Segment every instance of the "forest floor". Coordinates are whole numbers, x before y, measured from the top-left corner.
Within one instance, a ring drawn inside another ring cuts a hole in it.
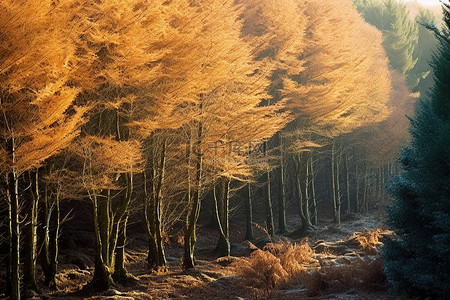
[[[115,299],[119,300],[140,299],[387,299],[396,299],[386,289],[382,272],[382,262],[377,249],[384,235],[389,236],[389,231],[382,229],[382,217],[372,216],[355,216],[338,226],[334,226],[331,221],[322,223],[318,229],[303,233],[293,230],[283,236],[269,237],[262,232],[257,232],[254,244],[244,241],[232,240],[231,257],[218,259],[214,249],[217,237],[216,231],[205,226],[201,226],[196,252],[196,269],[184,271],[181,266],[182,246],[175,242],[168,245],[166,251],[169,271],[150,274],[146,267],[146,244],[145,235],[134,235],[127,250],[127,269],[138,278],[138,282],[130,286],[117,285],[109,291],[97,293],[82,291],[82,287],[91,280],[93,271],[92,252],[90,248],[76,248],[61,250],[60,271],[57,276],[58,291],[43,291],[43,299]],[[289,259],[298,259],[294,255],[298,255],[300,262],[299,269],[286,272],[274,266],[280,263],[289,266]],[[300,220],[290,220],[290,224],[293,229]],[[242,224],[232,224],[238,230],[242,230]],[[300,250],[301,245],[306,246]]]

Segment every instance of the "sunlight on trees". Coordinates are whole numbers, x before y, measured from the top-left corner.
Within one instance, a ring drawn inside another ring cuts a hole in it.
[[[41,292],[38,270],[42,270],[45,288],[57,289],[59,242],[63,222],[86,207],[90,213],[85,221],[93,234],[93,276],[84,290],[107,290],[119,284],[136,284],[139,279],[127,270],[127,228],[138,223],[147,239],[147,272],[168,272],[165,244],[177,234],[184,269],[194,268],[197,239],[209,215],[218,237],[216,255],[231,256],[232,218],[246,218],[246,239],[255,239],[254,226],[264,231],[268,239],[293,229],[288,219],[290,212],[300,214],[298,229],[303,235],[320,226],[320,222],[329,217],[339,224],[343,215],[366,213],[385,198],[384,187],[388,177],[396,173],[395,154],[405,142],[408,123],[405,114],[411,114],[415,99],[410,91],[424,93],[431,84],[430,67],[426,62],[439,39],[410,19],[405,6],[394,1],[344,1],[328,3],[317,0],[298,1],[250,0],[176,0],[20,1],[4,0],[0,5],[0,171],[2,184],[0,213],[7,223],[5,249],[7,296],[16,299]],[[432,13],[422,10],[416,18],[417,22],[434,26]],[[435,58],[434,72],[445,73]],[[440,109],[446,109],[445,104],[436,102]],[[435,74],[441,85],[446,81]]]

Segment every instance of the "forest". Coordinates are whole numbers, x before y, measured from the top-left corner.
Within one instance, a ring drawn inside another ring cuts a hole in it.
[[[0,13],[0,298],[11,299],[296,299],[447,299],[450,287],[450,2],[437,0],[435,6],[423,6],[420,1],[374,0],[29,0],[1,0]]]

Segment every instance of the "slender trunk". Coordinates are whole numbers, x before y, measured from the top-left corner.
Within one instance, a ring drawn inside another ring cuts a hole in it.
[[[312,203],[312,208],[313,216],[312,221],[313,219],[313,225],[317,226],[318,224],[317,202],[316,199],[315,180],[315,175],[314,162],[312,153],[311,152],[310,159],[310,172],[311,176],[310,183],[311,187]]]
[[[280,145],[280,169],[279,182],[280,188],[279,186],[280,192],[278,205],[279,213],[279,220],[278,224],[279,228],[279,232],[282,234],[287,232],[286,215],[286,201],[285,178],[285,172],[284,167],[285,169],[284,153],[282,137],[280,136],[279,135]]]
[[[269,235],[272,236],[274,233],[274,226],[273,211],[271,195],[271,183],[270,170],[267,170],[266,174],[265,191],[265,204],[266,220],[267,230]],[[268,148],[267,142],[264,142],[264,154],[267,158],[267,146]]]
[[[158,183],[156,193],[155,214],[154,212],[156,242],[157,246],[157,261],[159,269],[166,271],[167,269],[167,263],[165,258],[164,247],[164,243],[162,239],[162,224],[161,215],[162,187],[164,183],[165,175],[166,148],[166,140],[163,140],[161,155],[159,163],[159,172]]]
[[[145,220],[148,242],[147,266],[149,270],[158,270],[158,253],[156,239],[155,230],[156,232],[155,223],[155,217],[154,213],[155,209],[155,203],[154,196],[155,198],[154,187],[154,176],[155,171],[151,169],[150,176],[150,181],[152,184],[152,190],[150,193],[147,188],[148,181],[146,172],[144,172],[144,220]]]
[[[126,229],[128,213],[120,223],[119,234],[118,236],[114,263],[114,268],[113,279],[117,282],[124,283],[126,278],[128,277],[128,273],[125,267],[125,251],[126,233]]]
[[[106,199],[99,200],[97,195],[92,195],[91,198],[92,202],[95,240],[95,260],[94,275],[92,280],[91,285],[101,290],[107,290],[112,286],[113,282],[110,269],[108,265],[108,254],[106,249],[109,249],[108,244],[108,240],[104,230],[105,224],[109,224],[105,218],[109,218],[109,215],[105,215],[104,209],[107,209],[108,205],[105,205]]]
[[[359,162],[358,160],[355,164],[355,169],[356,187],[355,191],[356,207],[356,212],[360,212],[360,184],[361,182],[359,168],[358,164]]]
[[[249,241],[254,239],[253,229],[252,225],[253,221],[253,217],[252,198],[252,192],[251,183],[248,183],[248,195],[246,203],[246,227],[245,240],[249,240]]]
[[[45,284],[50,288],[57,289],[56,282],[56,276],[58,263],[59,247],[59,241],[60,219],[60,205],[59,190],[55,197],[54,207],[54,211],[51,223],[53,228],[53,229],[50,235],[51,242],[50,245],[50,271],[45,277]]]
[[[303,162],[301,158],[301,154],[297,154],[294,159],[295,162],[296,172],[297,193],[298,201],[299,212],[302,223],[302,229],[305,230],[309,229],[312,227],[309,216],[305,211],[305,207],[307,209],[309,208],[305,206],[306,200],[306,191],[305,184],[308,182],[305,179],[306,170],[302,170],[304,167]]]
[[[48,184],[44,182],[44,191],[43,196],[41,199],[42,204],[40,205],[41,209],[40,217],[42,226],[40,226],[41,230],[39,234],[42,238],[41,243],[42,244],[39,257],[41,267],[43,271],[45,279],[45,286],[53,289],[55,287],[50,285],[49,278],[51,273],[50,262],[50,221],[52,213],[51,207],[49,206],[48,191]]]
[[[338,182],[338,178],[336,168],[336,157],[335,159],[336,151],[335,146],[335,142],[334,140],[332,144],[331,157],[331,170],[332,184],[333,200],[333,204],[334,220],[336,224],[340,224],[340,203],[338,187],[339,188]]]
[[[40,215],[42,232],[39,234],[42,236],[40,254],[39,256],[40,264],[44,274],[44,285],[49,288],[54,290],[57,288],[56,283],[56,277],[58,258],[58,243],[60,219],[59,198],[59,188],[55,195],[55,199],[51,202],[48,191],[48,183],[44,183],[44,190],[43,197],[40,198],[42,203],[41,206],[41,211]]]
[[[202,158],[201,148],[203,132],[203,127],[201,121],[198,126],[197,138],[195,148],[196,165],[195,168],[195,183],[196,185],[194,189],[192,205],[188,212],[185,224],[184,235],[184,250],[183,265],[185,269],[194,268],[195,265],[194,254],[196,238],[196,228],[198,219],[200,212],[201,197],[202,181]],[[188,194],[188,198],[190,198],[190,191]],[[188,199],[189,203],[192,199]],[[200,104],[200,111],[202,107]]]
[[[195,191],[194,195],[194,199],[191,210],[188,217],[184,233],[184,250],[183,265],[185,269],[194,268],[195,265],[194,254],[196,238],[196,225],[198,217],[200,210],[200,200],[199,193]]]
[[[230,256],[230,251],[229,228],[229,199],[230,179],[221,179],[220,186],[220,197],[218,202],[217,197],[215,190],[214,191],[214,200],[216,207],[216,215],[219,226],[219,239],[217,244],[217,248],[220,256]],[[219,210],[218,203],[222,202]]]
[[[268,233],[271,237],[274,233],[274,228],[273,211],[271,195],[271,182],[270,171],[267,171],[266,176],[266,204],[266,221]]]
[[[119,234],[118,234],[116,250],[114,264],[114,272],[112,276],[114,281],[125,285],[134,282],[138,279],[131,274],[127,270],[125,266],[126,257],[125,256],[126,234],[126,230],[128,218],[128,213],[125,213],[121,222],[120,223]]]
[[[8,184],[9,206],[9,272],[10,270],[9,279],[10,286],[7,288],[10,292],[10,296],[12,300],[20,300],[20,244],[19,211],[18,177],[18,175],[14,168],[8,173]],[[11,161],[14,167],[15,161],[15,149],[16,147],[14,137],[9,142]]]
[[[367,170],[364,177],[364,188],[363,201],[363,205],[364,213],[367,214],[368,212],[368,204],[367,197],[368,189],[367,174]]]
[[[309,187],[310,183],[310,171],[309,166],[310,166],[309,162],[309,158],[310,154],[306,152],[305,168],[304,189],[304,211],[307,224],[308,228],[312,228],[311,219],[310,209],[309,205],[310,193]]]
[[[37,246],[37,227],[39,192],[38,177],[39,175],[38,170],[28,172],[28,177],[30,184],[30,191],[28,199],[26,224],[25,229],[24,257],[23,274],[23,281],[25,289],[38,292],[38,287],[36,279]]]
[[[345,154],[345,171],[346,177],[345,175],[346,188],[346,192],[347,212],[348,214],[351,213],[351,205],[350,186],[350,177],[349,162],[348,151],[346,151]]]
[[[109,239],[109,250],[110,256],[109,266],[114,266],[114,271],[113,278],[118,282],[123,283],[127,283],[130,281],[134,281],[136,278],[126,271],[125,262],[126,229],[128,218],[128,208],[132,198],[133,190],[133,173],[125,174],[126,184],[126,188],[120,204],[112,218],[112,228],[111,235]]]
[[[18,189],[18,176],[14,170],[8,174],[9,204],[9,212],[10,226],[9,230],[10,236],[9,246],[10,244],[9,255],[10,285],[9,289],[10,293],[11,300],[20,300],[20,277],[19,273],[20,271],[19,267],[20,253],[20,240],[19,217]]]
[[[162,188],[164,183],[165,171],[166,149],[166,141],[165,138],[162,142],[162,147],[159,156],[159,160],[157,163],[156,154],[153,155],[152,164],[150,172],[151,189],[150,194],[147,189],[147,180],[146,173],[144,173],[144,178],[145,182],[144,189],[145,193],[144,202],[144,213],[148,238],[148,256],[147,258],[148,268],[157,271],[167,271],[167,264],[164,251],[164,244],[162,238],[161,202],[162,200]]]

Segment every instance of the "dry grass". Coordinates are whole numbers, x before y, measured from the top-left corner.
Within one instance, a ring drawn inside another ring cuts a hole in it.
[[[352,241],[356,241],[358,245],[359,246],[366,252],[369,254],[377,254],[378,252],[378,247],[382,245],[382,244],[379,239],[382,237],[382,233],[388,232],[380,228],[376,228],[378,229],[372,231],[367,229],[365,229],[361,232],[356,232],[351,236],[349,240]]]
[[[287,289],[300,285],[306,288],[308,296],[314,296],[329,293],[343,292],[354,289],[371,291],[385,287],[385,278],[383,272],[383,261],[378,255],[377,247],[383,244],[379,240],[384,232],[380,229],[372,231],[366,230],[362,232],[356,232],[345,242],[341,242],[363,250],[362,255],[356,254],[352,257],[341,255],[335,255],[330,252],[324,253],[316,253],[309,245],[307,239],[298,244],[285,241],[274,243],[268,243],[262,250],[251,244],[255,250],[248,258],[244,259],[236,266],[239,274],[244,278],[244,283],[261,291],[268,295],[275,290]]]
[[[237,268],[239,273],[243,276],[247,285],[264,290],[267,294],[274,289],[291,285],[298,281],[302,274],[306,274],[306,265],[317,261],[311,257],[314,253],[306,241],[299,244],[293,244],[289,242],[268,243],[263,249],[257,249],[251,254],[249,258],[243,260]]]
[[[324,267],[310,274],[309,273],[304,276],[301,281],[306,288],[309,296],[314,296],[327,293],[334,293],[346,291],[353,289],[372,291],[377,290],[384,287],[385,279],[383,272],[383,261],[379,257],[374,260],[359,260],[347,265],[336,265]]]

